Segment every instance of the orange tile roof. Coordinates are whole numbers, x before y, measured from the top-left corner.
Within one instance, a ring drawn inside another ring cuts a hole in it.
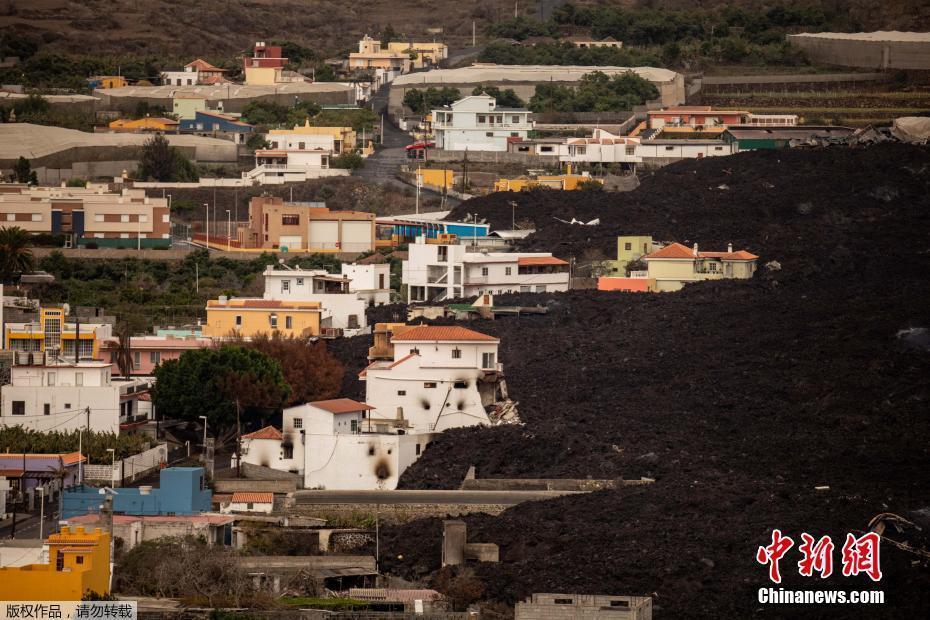
[[[26,460],[35,459],[51,459],[58,460],[59,456],[65,466],[76,464],[82,461],[86,461],[86,457],[82,456],[79,452],[75,452],[56,454],[47,453],[27,454],[25,456]],[[24,456],[22,453],[5,453],[0,453],[0,457],[8,458],[11,457],[22,459]]]
[[[445,341],[454,342],[467,341],[499,342],[499,339],[467,328],[456,326],[419,326],[392,337],[391,342]]]
[[[694,251],[679,243],[673,243],[661,249],[644,256],[643,259],[691,259],[695,258]],[[732,252],[706,252],[698,251],[697,258],[719,258],[725,260],[755,260],[760,257],[743,250]]]
[[[20,469],[19,470],[15,469],[0,469],[0,477],[20,477],[25,472]]]
[[[522,257],[518,259],[518,266],[530,266],[553,265],[569,265],[566,261],[550,256],[548,257]]]
[[[198,71],[217,72],[226,72],[227,70],[217,67],[202,59],[198,58],[184,67],[195,67]]]
[[[273,426],[267,426],[254,432],[243,435],[241,439],[260,439],[283,440],[283,434]]]
[[[390,364],[384,364],[384,360],[377,360],[373,361],[360,372],[358,376],[363,377],[367,375],[367,370],[371,369],[374,365],[379,365],[379,368],[390,369],[401,364],[417,355],[416,353],[411,353]]]
[[[346,413],[367,410],[372,410],[376,407],[347,398],[339,398],[327,400],[310,402],[310,405],[335,414]]]
[[[231,501],[233,503],[273,503],[274,497],[274,493],[254,492],[234,492]]]

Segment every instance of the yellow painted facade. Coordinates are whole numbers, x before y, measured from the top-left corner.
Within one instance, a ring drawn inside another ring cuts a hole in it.
[[[231,299],[226,301],[218,300],[209,301],[206,309],[207,321],[201,330],[204,336],[220,338],[235,336],[250,338],[262,333],[270,335],[278,333],[285,337],[302,337],[319,336],[320,330],[321,303],[317,302],[295,301],[275,301],[252,299]]]
[[[416,58],[412,59],[412,68],[424,68],[439,64],[439,62],[448,57],[448,48],[444,43],[430,42],[415,42],[411,43],[407,42],[396,41],[388,43],[387,51],[399,54],[408,54],[412,52],[416,54]]]
[[[416,173],[422,186],[438,190],[452,188],[454,184],[453,179],[453,170],[445,169],[425,169],[419,169]]]
[[[64,341],[74,342],[78,337],[82,345],[82,356],[85,355],[87,343],[92,343],[92,358],[97,359],[99,352],[100,340],[97,336],[95,326],[91,324],[82,326],[80,333],[76,333],[75,324],[66,324],[66,315],[63,308],[40,308],[38,323],[27,324],[23,327],[6,326],[5,335],[8,350],[42,352],[53,349],[64,351]]]
[[[543,175],[539,176],[534,179],[500,179],[494,183],[494,191],[527,191],[535,188],[546,187],[551,189],[571,191],[579,189],[579,185],[584,182],[588,182],[592,181],[602,183],[601,180],[590,177],[579,175],[565,174],[567,175]]]
[[[114,130],[123,131],[177,131],[179,124],[177,120],[155,117],[147,117],[139,119],[121,119],[115,120],[109,123],[109,128]]]
[[[269,135],[291,135],[295,134],[313,136],[330,136],[337,142],[341,141],[341,147],[335,149],[340,152],[347,151],[351,151],[355,149],[357,134],[351,127],[341,127],[311,126],[308,119],[303,126],[296,125],[291,129],[273,129],[268,132]]]
[[[96,527],[92,532],[82,527],[71,528],[64,526],[59,533],[49,536],[46,542],[49,548],[49,563],[0,568],[0,600],[46,600],[73,601],[80,600],[85,593],[109,594],[110,577],[110,535]]]
[[[653,251],[654,245],[651,235],[641,235],[639,236],[622,236],[617,238],[617,259],[614,265],[614,272],[622,276],[626,275],[625,270],[626,266],[629,262],[634,261]]]
[[[172,104],[172,112],[178,119],[195,119],[197,111],[207,111],[206,99],[201,97],[174,97]]]
[[[281,67],[250,67],[246,66],[244,70],[245,74],[244,85],[273,85],[280,82]]]
[[[128,86],[127,80],[121,76],[97,76],[93,79],[99,82],[99,88],[104,89],[120,88]]]

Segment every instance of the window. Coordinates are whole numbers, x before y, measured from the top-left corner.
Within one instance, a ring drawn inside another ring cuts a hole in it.
[[[148,215],[143,214],[138,216],[138,221],[141,223],[147,223],[148,221]]]
[[[358,315],[353,314],[348,316],[348,329],[359,329],[359,322]]]
[[[133,369],[141,369],[141,352],[137,351],[133,353]]]
[[[493,132],[487,132],[485,133],[486,137],[493,137]]]
[[[281,283],[281,291],[282,293],[286,293],[290,291],[290,280],[282,280]]]
[[[397,393],[398,396],[404,396],[406,395],[406,391],[404,390],[398,390]]]
[[[508,276],[512,274],[512,268],[510,267],[506,267],[505,270],[505,275],[509,275]]]
[[[120,216],[120,221],[123,223],[127,223],[130,221],[129,216],[128,214],[124,214]]]
[[[357,433],[359,429],[358,424],[358,420],[353,419],[350,423],[350,429],[352,433]]]
[[[672,146],[666,146],[665,149],[667,151],[671,151],[675,148]]]
[[[293,329],[293,317],[291,316],[286,316],[285,319],[285,328],[288,329]]]
[[[95,214],[94,219],[95,222],[104,222],[105,220],[104,215],[102,214]]]
[[[537,285],[536,288],[536,293],[542,293],[546,292],[546,285]]]
[[[437,383],[435,382],[424,382],[424,388],[428,389],[432,389],[437,387]]]
[[[461,359],[461,350],[458,348],[454,348],[451,353],[452,357],[452,359]]]
[[[42,214],[32,214],[31,217],[31,221],[36,222],[41,222],[42,220]]]
[[[454,389],[467,389],[468,385],[468,381],[455,381],[453,385]]]
[[[717,146],[713,148],[715,149],[713,150],[718,151],[722,151],[723,149],[723,147],[721,146]]]
[[[75,560],[77,565],[78,563],[79,565],[84,564],[84,557],[82,556],[76,556]]]
[[[75,375],[75,386],[79,387],[83,386],[83,372],[76,372]]]
[[[519,137],[519,132],[512,132],[510,133],[511,137]]]
[[[242,316],[240,315],[236,315],[235,318],[235,325],[237,326],[241,326],[242,324]]]
[[[297,278],[296,281],[296,286],[298,287],[302,287],[304,284],[304,278]]]
[[[579,146],[575,147],[575,154],[578,155],[585,155],[586,153],[586,147],[584,146]]]
[[[614,600],[610,601],[610,606],[613,607],[629,607],[630,605],[628,601],[620,600]]]
[[[56,571],[64,571],[64,554],[59,552],[56,556]]]
[[[518,115],[512,115],[511,120],[512,123],[519,123],[520,121],[520,116]]]
[[[270,326],[273,330],[278,328],[278,319],[277,315],[273,313],[269,315],[269,318]]]
[[[65,403],[64,406],[65,411],[69,411],[71,408],[71,404],[69,403]]]
[[[252,502],[248,502],[246,505],[246,509],[248,510],[252,510],[253,508],[253,504]]]
[[[573,604],[573,600],[571,599],[561,598],[557,598],[555,599],[554,600],[554,604],[559,605],[569,605]]]
[[[495,364],[495,353],[491,352],[486,352],[482,354],[482,368],[487,369],[494,368]]]
[[[50,404],[46,403],[43,406],[43,414],[46,416],[50,415]]]
[[[156,365],[160,363],[160,352],[158,351],[151,351],[150,354],[150,363],[154,365]]]
[[[530,293],[531,291],[531,286],[527,285],[521,285],[520,288],[520,293]]]
[[[47,375],[47,386],[55,386],[56,384],[56,373],[54,372],[48,372]]]
[[[16,221],[16,214],[12,213],[8,213],[6,216],[7,221]]]
[[[282,214],[282,225],[290,226],[294,226],[299,225],[299,214]]]
[[[418,348],[412,348],[414,349],[410,349],[409,352],[411,354],[419,354],[419,352]]]
[[[486,267],[482,267],[481,270],[481,275],[484,276],[488,276],[489,272],[488,268]]]
[[[477,122],[480,124],[482,124],[486,122],[486,116],[484,115],[478,115],[477,118]]]
[[[12,415],[17,416],[15,415],[24,416],[25,414],[25,401],[12,401]]]
[[[282,448],[282,458],[287,459],[293,459],[293,445],[283,445]]]
[[[631,156],[635,154],[635,147],[633,146],[628,146],[625,148],[626,154]]]
[[[632,247],[632,244],[630,243],[625,243],[625,245],[624,249],[627,251],[631,251]]]

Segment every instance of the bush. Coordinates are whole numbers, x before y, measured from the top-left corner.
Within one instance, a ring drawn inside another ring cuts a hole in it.
[[[403,104],[417,114],[427,114],[433,109],[450,105],[462,97],[458,89],[451,87],[444,87],[440,89],[434,87],[430,87],[424,90],[412,89],[406,92],[404,97]]]
[[[355,152],[347,152],[335,157],[331,160],[331,167],[344,169],[355,170],[362,167],[364,163],[364,160],[360,154]]]

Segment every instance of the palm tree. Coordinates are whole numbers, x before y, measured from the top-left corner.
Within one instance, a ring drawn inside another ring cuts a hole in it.
[[[21,227],[0,227],[0,278],[4,282],[11,282],[18,276],[25,272],[32,270],[35,264],[35,260],[31,250],[31,235]]]

